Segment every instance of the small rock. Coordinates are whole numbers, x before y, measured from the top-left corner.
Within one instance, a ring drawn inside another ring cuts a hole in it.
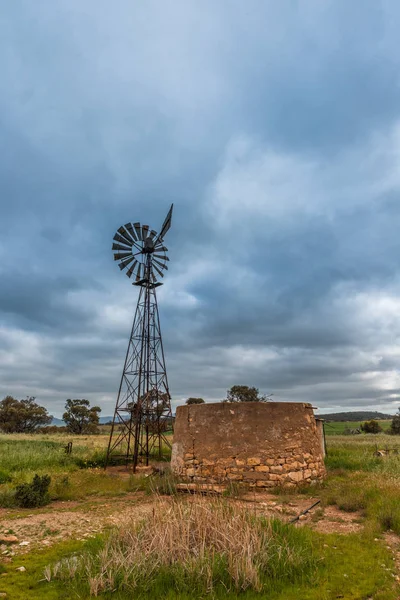
[[[17,571],[21,572],[25,572],[26,570],[27,569],[23,566],[19,566],[21,567],[17,567],[16,570]]]
[[[0,538],[0,543],[4,543],[8,544],[12,543],[16,543],[19,541],[17,537],[14,535],[1,535]]]
[[[7,593],[3,592],[0,592],[0,598],[5,598],[7,597]]]
[[[299,518],[300,521],[303,521],[307,519],[307,516],[305,515],[300,515]]]
[[[27,546],[31,543],[28,541],[23,541],[19,543],[19,546]]]

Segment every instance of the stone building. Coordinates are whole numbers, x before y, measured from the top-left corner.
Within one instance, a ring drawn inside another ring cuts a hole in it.
[[[271,402],[241,402],[237,403],[209,403],[177,407],[171,465],[173,472],[186,481],[200,483],[223,483],[234,481],[254,487],[264,488],[280,486],[289,487],[321,480],[325,474],[322,428],[317,426],[311,404],[302,403]]]

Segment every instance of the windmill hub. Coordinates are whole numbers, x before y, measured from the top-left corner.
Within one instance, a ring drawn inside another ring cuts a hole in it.
[[[144,243],[144,246],[142,252],[145,254],[149,254],[154,252],[154,245],[153,241],[151,237],[147,237]]]

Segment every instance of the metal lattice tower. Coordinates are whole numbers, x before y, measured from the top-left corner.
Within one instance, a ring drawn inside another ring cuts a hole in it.
[[[163,239],[171,224],[173,205],[172,205],[159,234],[145,225],[129,223],[119,229],[114,238],[114,259],[118,261],[121,270],[129,267],[126,272],[129,277],[136,275],[134,285],[139,287],[140,291],[122,374],[108,446],[106,463],[115,458],[123,458],[127,465],[132,460],[134,472],[139,460],[144,460],[147,466],[150,456],[162,457],[162,444],[172,447],[165,432],[172,429],[172,414],[156,293],[156,288],[162,284],[157,277],[163,277],[163,270],[168,268],[166,264],[169,259],[166,255],[167,249],[163,244]]]

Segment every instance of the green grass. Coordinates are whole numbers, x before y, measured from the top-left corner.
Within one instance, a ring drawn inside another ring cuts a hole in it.
[[[228,592],[221,586],[211,595],[194,595],[192,590],[178,592],[168,574],[161,574],[151,590],[143,590],[134,596],[137,599],[158,598],[168,600],[191,600],[195,598],[214,598],[218,600],[331,600],[338,598],[349,600],[365,600],[369,598],[376,600],[395,600],[400,596],[392,575],[393,569],[393,562],[390,554],[382,544],[376,541],[369,535],[322,535],[310,532],[309,537],[318,556],[316,568],[291,582],[289,577],[279,580],[269,575],[264,578],[264,591],[260,593],[249,590],[238,593],[232,591]],[[6,593],[11,600],[75,600],[88,600],[89,596],[82,587],[77,588],[62,581],[54,580],[47,582],[44,578],[45,567],[50,564],[54,564],[64,557],[85,552],[95,552],[101,545],[101,540],[97,539],[86,542],[69,542],[55,545],[51,549],[47,549],[15,558],[13,563],[5,565],[1,570],[8,575],[0,576],[0,592]],[[121,591],[99,596],[105,599],[132,600],[132,592]],[[24,566],[27,570],[22,573],[15,571],[17,566]]]
[[[325,431],[326,436],[337,435],[343,435],[347,431],[354,430],[360,427],[364,421],[333,421],[329,422],[325,421],[324,425]],[[391,420],[379,420],[378,423],[382,427],[383,431],[388,431],[391,424]]]
[[[331,423],[336,427],[334,435],[327,432],[328,455],[326,461],[328,476],[325,482],[313,490],[312,494],[321,498],[321,506],[334,505],[345,511],[359,511],[363,526],[362,534],[338,535],[325,535],[291,526],[293,532],[292,544],[294,549],[311,548],[311,559],[301,573],[281,572],[281,568],[264,569],[263,592],[225,590],[224,585],[229,588],[223,560],[213,566],[223,583],[216,585],[213,594],[206,594],[200,584],[185,589],[184,577],[179,571],[161,570],[151,582],[141,587],[135,598],[160,598],[182,600],[202,598],[257,600],[264,598],[270,600],[333,600],[340,597],[346,600],[394,600],[400,597],[400,592],[392,575],[394,563],[381,535],[390,529],[400,536],[400,455],[392,451],[400,448],[400,437],[383,434],[340,435],[340,431],[355,423]],[[85,505],[90,510],[91,497],[114,497],[137,491],[174,494],[174,478],[157,476],[121,478],[100,468],[87,468],[101,462],[108,440],[107,436],[68,436],[58,435],[0,436],[0,506],[13,506],[13,489],[20,483],[31,481],[34,473],[48,473],[52,478],[50,492],[52,500],[87,500]],[[13,563],[0,566],[0,592],[6,592],[9,598],[20,600],[27,598],[44,600],[78,598],[88,600],[87,593],[69,583],[54,581],[44,581],[43,571],[46,565],[57,563],[61,558],[75,552],[95,553],[103,546],[105,537],[87,542],[69,542],[14,558]],[[117,592],[100,597],[126,600],[133,595],[122,588]],[[63,448],[69,439],[73,439],[73,455],[65,455]],[[389,455],[382,457],[373,456],[377,448],[390,450]],[[14,571],[19,564],[26,567],[26,573]],[[285,489],[285,498],[290,502],[290,494]],[[45,512],[47,508],[29,510]],[[233,488],[227,496],[236,495]],[[297,493],[311,494],[309,490]]]

